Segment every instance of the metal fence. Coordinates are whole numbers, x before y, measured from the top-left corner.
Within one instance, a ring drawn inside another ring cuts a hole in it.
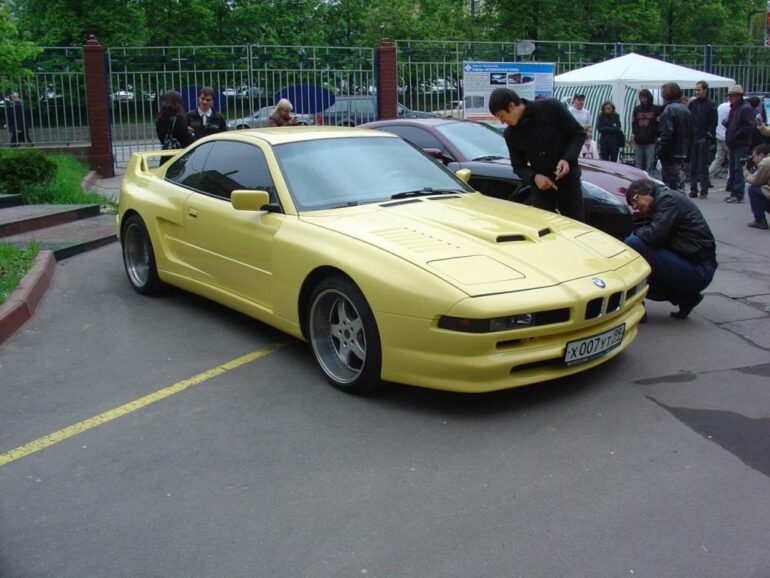
[[[8,95],[12,92],[18,92],[24,109],[19,125],[23,127],[27,141],[32,144],[44,146],[48,145],[63,146],[88,144],[90,140],[88,128],[82,48],[78,47],[63,48],[45,48],[31,66],[33,72],[31,76],[23,76],[16,73],[0,74],[0,85],[3,89],[3,96],[0,100],[0,118],[4,125],[8,125],[11,104]],[[0,144],[5,145],[9,142],[9,131],[1,131]]]
[[[309,84],[324,87],[337,94],[375,93],[374,50],[365,48],[245,45],[232,46],[216,46],[113,48],[108,50],[109,74],[109,93],[113,111],[112,126],[114,158],[117,166],[125,166],[132,152],[159,147],[154,125],[162,94],[170,89],[182,93],[185,109],[190,110],[196,106],[197,90],[204,86],[212,88],[215,94],[214,107],[235,125],[248,125],[251,116],[259,113],[260,109],[275,104],[275,94],[290,85]]]

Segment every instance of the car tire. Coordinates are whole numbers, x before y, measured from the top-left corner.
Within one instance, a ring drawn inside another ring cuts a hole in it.
[[[243,130],[251,128],[248,126],[250,125],[242,124],[237,126],[236,125],[236,130]]]
[[[144,295],[150,295],[158,293],[163,285],[158,275],[153,247],[145,224],[139,215],[134,214],[127,218],[123,227],[121,238],[122,250],[124,265],[129,281],[135,291]]]
[[[357,394],[370,393],[382,387],[381,374],[382,357],[379,333],[373,313],[360,289],[348,278],[340,276],[331,276],[321,281],[314,289],[311,295],[307,321],[308,336],[317,362],[328,381],[337,388],[347,393]]]

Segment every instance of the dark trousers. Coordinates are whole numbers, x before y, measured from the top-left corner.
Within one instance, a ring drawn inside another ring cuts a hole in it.
[[[675,305],[690,302],[711,283],[717,267],[715,262],[708,261],[694,263],[665,248],[652,247],[636,235],[632,235],[625,239],[625,243],[642,255],[649,264],[652,270],[649,280],[649,289],[647,298],[656,301],[669,301]]]
[[[749,185],[748,192],[750,207],[755,221],[759,223],[767,223],[765,212],[770,213],[770,199],[769,199],[763,195],[761,186],[757,185]]]
[[[613,141],[613,142],[599,142],[600,152],[600,159],[608,161],[617,162],[619,154],[619,147],[617,143]]]
[[[731,196],[743,200],[745,192],[745,182],[741,160],[749,156],[749,146],[743,146],[739,147],[729,147],[729,180],[731,185],[730,190]]]
[[[685,159],[661,160],[661,179],[666,185],[671,190],[683,191],[685,172]]]
[[[576,167],[571,169],[567,176],[556,182],[558,190],[551,189],[541,190],[533,184],[533,206],[542,209],[552,212],[558,211],[561,215],[580,221],[585,221],[580,173],[580,169]]]
[[[705,139],[695,139],[691,148],[690,161],[690,193],[698,193],[698,188],[700,185],[700,194],[708,194],[710,145],[709,140]]]

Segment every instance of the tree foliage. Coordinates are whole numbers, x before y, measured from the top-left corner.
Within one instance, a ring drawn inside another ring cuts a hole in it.
[[[243,44],[248,43],[263,44],[349,46],[375,46],[381,38],[430,40],[509,41],[521,39],[575,41],[604,43],[709,44],[749,44],[764,32],[761,26],[749,27],[751,13],[764,11],[765,0],[486,0],[475,4],[471,15],[471,0],[37,0],[15,0],[14,9],[27,38],[43,46],[80,46],[92,32],[104,46]]]
[[[0,6],[0,71],[13,71],[18,75],[25,76],[31,74],[31,71],[25,68],[24,64],[42,51],[33,42],[21,39],[13,19],[4,7]],[[7,88],[3,87],[3,93]]]

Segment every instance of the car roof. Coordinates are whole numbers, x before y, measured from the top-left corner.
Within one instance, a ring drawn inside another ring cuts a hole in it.
[[[236,140],[245,141],[258,139],[267,142],[272,145],[311,140],[318,140],[332,138],[367,138],[387,136],[394,136],[380,131],[368,130],[357,127],[330,127],[308,126],[288,126],[286,127],[268,127],[225,132],[207,138],[207,140]]]
[[[435,117],[431,117],[429,118],[407,119],[401,119],[383,120],[371,122],[365,124],[359,125],[359,128],[375,128],[386,125],[416,125],[435,126],[458,123],[473,122],[461,119],[451,119]]]

